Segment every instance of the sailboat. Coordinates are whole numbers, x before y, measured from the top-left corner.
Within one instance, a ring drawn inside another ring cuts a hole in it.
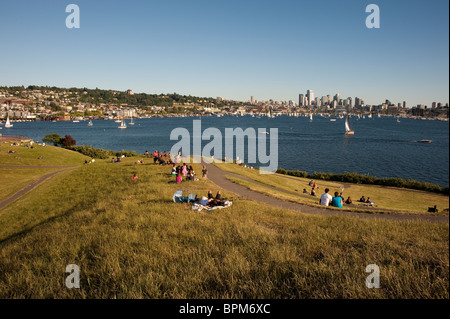
[[[131,115],[131,120],[129,124],[130,125],[134,125],[135,124],[133,120],[133,118]]]
[[[349,116],[347,116],[345,122],[345,127],[346,133],[344,134],[349,135],[354,135],[354,131],[352,130],[351,129],[349,125]]]
[[[10,123],[9,115],[8,114],[7,120],[5,124],[5,128],[9,128],[13,127],[13,124]]]
[[[311,123],[313,120],[313,116],[314,115],[310,114],[310,119]]]
[[[123,121],[122,119],[121,124],[118,128],[122,129],[126,129],[127,128],[126,124],[124,120]]]
[[[88,126],[93,126],[92,120],[89,120]]]

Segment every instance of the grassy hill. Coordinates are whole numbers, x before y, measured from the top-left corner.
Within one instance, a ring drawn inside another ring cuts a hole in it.
[[[358,202],[361,196],[370,197],[376,205],[375,209],[371,209],[371,212],[390,213],[404,213],[427,214],[428,208],[437,205],[439,211],[439,215],[448,215],[449,201],[449,196],[428,192],[416,190],[373,185],[355,184],[319,180],[315,180],[319,187],[317,191],[316,197],[303,193],[303,189],[311,191],[309,184],[311,179],[302,178],[277,174],[259,174],[258,170],[250,169],[234,164],[216,164],[220,168],[239,177],[231,175],[228,178],[232,181],[253,190],[276,197],[312,206],[318,206],[319,199],[325,188],[330,188],[330,194],[334,196],[334,192],[343,192],[344,198],[352,197],[353,205],[346,205],[344,209],[355,211],[367,210],[367,207]]]
[[[449,224],[410,221],[369,220],[346,217],[309,216],[242,199],[224,190],[222,195],[234,201],[231,207],[206,213],[193,211],[189,205],[172,203],[172,194],[179,189],[202,196],[210,189],[215,192],[219,189],[209,181],[187,182],[180,185],[171,184],[170,168],[147,163],[136,165],[136,158],[130,158],[121,163],[110,163],[106,160],[68,170],[56,175],[28,194],[0,211],[0,298],[449,298]],[[81,272],[81,289],[68,289],[65,285],[65,267],[70,264],[79,265]],[[381,272],[381,289],[367,289],[365,267],[370,264],[378,264]],[[64,160],[73,164],[83,157],[73,152]],[[140,178],[136,182],[131,179],[134,173]],[[195,171],[200,172],[200,166],[194,165]]]

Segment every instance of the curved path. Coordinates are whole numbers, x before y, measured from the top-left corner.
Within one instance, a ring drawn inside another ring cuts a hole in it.
[[[226,175],[234,175],[242,179],[246,179],[245,177],[227,172],[224,171],[212,164],[208,164],[202,163],[208,168],[208,179],[210,180],[220,187],[247,199],[265,203],[274,206],[285,209],[289,209],[301,212],[307,214],[331,216],[351,216],[361,218],[378,218],[396,220],[425,220],[435,222],[449,223],[449,216],[432,216],[413,214],[393,214],[371,213],[348,211],[341,211],[324,208],[315,207],[276,198],[251,190],[244,186],[234,183],[227,179]],[[270,186],[264,185],[266,187],[270,188]],[[255,183],[259,182],[251,181]],[[279,190],[285,192],[287,191],[281,190]]]
[[[28,184],[23,188],[17,192],[6,199],[0,202],[0,210],[26,194],[49,178],[55,175],[72,168],[77,166],[30,166],[22,165],[24,166],[10,165],[0,165],[0,167],[23,168],[62,168],[61,170],[57,171],[44,175]]]

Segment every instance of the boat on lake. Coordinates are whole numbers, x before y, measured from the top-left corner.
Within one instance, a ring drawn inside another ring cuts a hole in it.
[[[121,123],[121,125],[117,128],[122,129],[126,129],[127,128],[126,124],[124,120],[122,120]]]
[[[347,116],[345,122],[345,127],[346,133],[344,134],[349,135],[354,135],[354,131],[352,130],[351,129],[349,123],[349,116]]]
[[[4,126],[5,128],[9,128],[13,127],[13,123],[12,125],[9,118],[9,116],[8,114],[7,120]]]

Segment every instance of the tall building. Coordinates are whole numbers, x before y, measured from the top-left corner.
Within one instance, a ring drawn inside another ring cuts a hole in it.
[[[254,96],[251,96],[251,98],[250,103],[253,104],[254,104]]]
[[[309,104],[306,105],[312,105],[315,99],[314,95],[314,91],[312,90],[307,90],[307,95],[309,103]]]
[[[333,100],[335,100],[338,104],[340,100],[340,94],[338,93],[334,96]]]
[[[352,97],[348,97],[347,100],[348,98],[348,105],[351,109],[353,106],[353,101]]]
[[[299,94],[299,106],[305,106],[305,96],[303,94]]]
[[[407,106],[407,102],[405,101],[403,101],[403,108],[406,108]]]
[[[315,99],[315,103],[316,107],[321,107],[321,102],[319,98],[317,96]]]

